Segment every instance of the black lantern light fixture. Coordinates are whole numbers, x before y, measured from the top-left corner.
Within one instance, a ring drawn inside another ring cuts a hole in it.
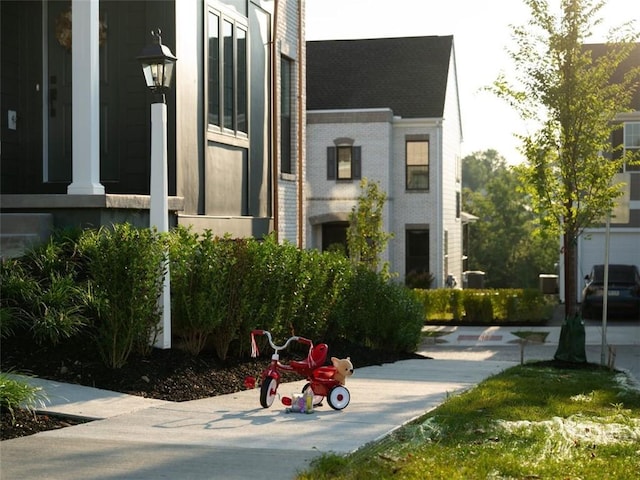
[[[137,59],[140,61],[147,86],[153,93],[164,94],[170,87],[175,63],[177,59],[168,47],[162,44],[161,39],[161,31],[158,27],[158,30],[150,32],[154,39],[153,43],[144,47]]]

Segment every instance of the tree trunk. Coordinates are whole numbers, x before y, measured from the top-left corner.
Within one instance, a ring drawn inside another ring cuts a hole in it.
[[[564,279],[565,301],[565,317],[574,317],[578,312],[578,306],[576,298],[577,286],[577,245],[576,236],[571,232],[566,232],[563,239],[564,245]]]

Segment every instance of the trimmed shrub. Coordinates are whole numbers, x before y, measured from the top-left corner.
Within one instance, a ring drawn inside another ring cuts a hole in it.
[[[343,294],[331,315],[331,322],[335,327],[332,338],[345,338],[368,347],[392,351],[409,351],[416,348],[424,320],[424,313],[421,303],[411,291],[402,285],[384,280],[382,276],[365,268],[359,267],[350,279]]]
[[[464,321],[473,323],[486,324],[492,322],[522,322],[533,323],[545,321],[551,317],[553,310],[553,303],[537,289],[467,289],[463,290],[438,289],[434,290],[419,290],[415,291],[424,307],[425,321],[429,322],[456,321],[462,321],[464,312]]]
[[[180,227],[172,232],[169,243],[170,261],[172,321],[172,332],[182,339],[181,347],[195,356],[200,353],[217,325],[223,321],[223,314],[216,306],[221,285],[220,273],[218,269],[216,246],[210,232],[206,232],[203,238],[187,229]]]
[[[137,351],[144,355],[149,353],[157,335],[160,316],[158,301],[161,295],[166,264],[166,242],[155,229],[138,229],[128,224],[116,224],[110,229],[103,227],[96,231],[86,231],[80,240],[80,251],[87,260],[90,281],[88,303],[95,320],[94,340],[99,354],[108,367],[117,368],[123,366],[132,352]]]

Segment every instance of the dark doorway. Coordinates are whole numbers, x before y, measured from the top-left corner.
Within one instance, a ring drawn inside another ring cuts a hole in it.
[[[322,251],[333,250],[339,250],[346,254],[348,253],[347,244],[347,231],[349,224],[348,222],[330,222],[322,225]]]

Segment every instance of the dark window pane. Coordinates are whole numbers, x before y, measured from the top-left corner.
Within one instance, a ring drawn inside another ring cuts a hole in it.
[[[230,129],[234,129],[234,71],[233,24],[227,21],[223,21],[223,76],[224,74],[223,82],[224,98],[223,102],[224,116],[224,127]]]
[[[219,91],[220,83],[219,60],[219,17],[210,12],[208,18],[208,110],[208,123],[220,126],[220,104]]]
[[[406,272],[429,272],[429,230],[406,230]]]
[[[292,93],[291,84],[291,80],[292,62],[285,58],[281,58],[281,106],[280,110],[281,118],[281,171],[284,173],[292,173],[291,143],[292,139],[291,130],[291,97]]]
[[[336,180],[337,155],[337,151],[336,147],[327,147],[327,180]]]
[[[248,133],[247,104],[248,87],[247,60],[247,32],[241,29],[237,29],[237,89],[237,130],[244,133]]]

